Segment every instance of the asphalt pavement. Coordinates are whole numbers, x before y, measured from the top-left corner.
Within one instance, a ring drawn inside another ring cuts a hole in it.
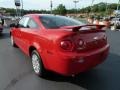
[[[110,52],[108,57],[106,61],[100,65],[89,71],[80,74],[75,77],[66,77],[58,75],[53,73],[49,73],[46,77],[42,78],[39,77],[35,75],[32,69],[31,62],[30,58],[25,55],[19,48],[13,48],[10,43],[9,29],[4,29],[4,31],[3,35],[0,36],[0,90],[120,90],[120,32],[118,31],[107,31],[107,34],[109,42],[111,46]]]

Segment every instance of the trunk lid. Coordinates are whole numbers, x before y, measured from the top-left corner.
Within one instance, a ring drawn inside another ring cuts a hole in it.
[[[82,26],[69,26],[61,27],[68,30],[68,31],[72,31],[76,34],[72,35],[72,38],[71,38],[75,45],[74,50],[74,51],[78,52],[85,51],[89,52],[89,51],[97,49],[104,47],[107,43],[107,38],[104,30],[100,30],[105,26],[101,25],[86,25]],[[81,46],[79,46],[79,42],[81,40],[85,43]]]
[[[107,43],[107,41],[106,37],[105,32],[95,32],[91,33],[78,33],[72,37],[76,40],[75,43],[76,45],[75,50],[75,51],[79,52],[80,51],[87,51],[85,50],[89,51],[97,49],[104,47]],[[78,41],[80,40],[84,41],[84,45],[81,47],[79,46],[79,42]]]

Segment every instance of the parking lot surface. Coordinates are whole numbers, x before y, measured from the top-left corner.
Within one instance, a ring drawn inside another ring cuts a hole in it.
[[[80,74],[75,77],[64,77],[56,74],[50,73],[44,78],[40,78],[35,75],[32,69],[31,62],[30,58],[25,55],[19,48],[13,48],[10,43],[9,29],[7,27],[4,31],[3,35],[0,36],[0,90],[120,90],[120,32],[118,31],[107,31],[108,40],[111,46],[109,55],[106,61],[100,65],[89,71]]]

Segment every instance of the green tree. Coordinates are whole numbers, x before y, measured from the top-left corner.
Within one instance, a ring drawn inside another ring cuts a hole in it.
[[[59,6],[54,10],[54,14],[65,15],[66,15],[67,12],[66,8],[63,4],[59,4]]]

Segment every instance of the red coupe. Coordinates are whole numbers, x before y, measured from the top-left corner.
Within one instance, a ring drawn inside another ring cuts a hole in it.
[[[86,25],[79,21],[67,17],[55,15],[39,14],[28,14],[30,15],[25,15],[19,22],[18,24],[12,24],[10,25],[11,29],[10,33],[12,46],[16,47],[16,46],[20,48],[24,53],[31,57],[33,69],[37,75],[42,76],[44,75],[46,71],[53,71],[62,75],[69,76],[75,75],[90,69],[103,62],[106,58],[109,52],[109,44],[107,43],[107,39],[106,34],[104,28],[104,26],[100,25]]]

